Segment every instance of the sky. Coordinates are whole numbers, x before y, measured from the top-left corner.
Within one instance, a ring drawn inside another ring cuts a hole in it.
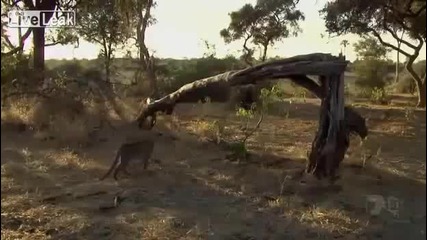
[[[156,24],[148,28],[146,43],[150,50],[154,51],[156,57],[181,59],[202,57],[207,50],[204,44],[204,40],[215,46],[217,57],[223,57],[227,55],[239,56],[242,48],[242,41],[237,41],[226,45],[219,34],[220,30],[227,27],[230,20],[229,13],[238,9],[247,3],[255,3],[255,0],[161,0],[152,12],[157,20]],[[330,53],[335,55],[339,54],[342,48],[339,43],[344,39],[350,42],[344,52],[348,60],[352,61],[357,58],[352,46],[359,38],[355,34],[332,38],[327,37],[324,21],[319,14],[320,10],[328,0],[301,0],[297,7],[305,14],[305,21],[301,22],[300,26],[303,32],[296,37],[287,38],[271,47],[268,52],[268,57],[280,56],[286,57],[317,52]],[[92,59],[97,57],[100,48],[96,45],[80,40],[79,48],[69,45],[64,46],[58,45],[45,48],[46,59]],[[424,46],[418,59],[426,59],[426,53]],[[389,53],[389,58],[395,60],[396,52]],[[30,38],[26,44],[26,50],[31,48]],[[393,43],[393,38],[385,36],[384,39]],[[122,57],[120,53],[117,57]],[[403,56],[400,61],[404,61]],[[326,36],[322,38],[322,34]]]

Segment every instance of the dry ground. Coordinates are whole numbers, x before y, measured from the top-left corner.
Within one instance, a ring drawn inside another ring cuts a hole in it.
[[[282,104],[280,116],[268,116],[262,124],[261,128],[249,142],[251,154],[247,163],[237,164],[227,159],[228,152],[223,147],[205,140],[211,135],[210,122],[218,119],[225,127],[221,137],[227,141],[239,134],[240,124],[233,114],[225,112],[222,106],[213,104],[204,106],[182,105],[177,108],[175,115],[161,119],[156,130],[166,132],[157,143],[154,158],[161,160],[161,164],[152,164],[146,172],[134,170],[134,176],[114,182],[111,178],[100,183],[97,179],[110,165],[116,150],[128,133],[126,125],[114,130],[104,130],[92,146],[83,148],[65,148],[52,141],[40,141],[30,132],[18,133],[3,128],[1,136],[1,194],[2,200],[1,239],[233,239],[424,239],[426,215],[425,166],[426,157],[425,112],[415,111],[402,107],[386,107],[358,104],[356,109],[368,119],[370,135],[363,144],[354,136],[349,153],[341,168],[341,179],[336,188],[329,187],[297,174],[304,166],[305,157],[316,130],[318,113],[318,100],[308,100]],[[378,195],[384,199],[384,209],[377,215],[371,214],[372,206],[366,199],[371,195]],[[121,201],[117,207],[109,208],[117,195]],[[390,197],[398,198],[400,204],[386,202]],[[398,216],[390,214],[394,208]],[[170,133],[177,138],[169,138]]]

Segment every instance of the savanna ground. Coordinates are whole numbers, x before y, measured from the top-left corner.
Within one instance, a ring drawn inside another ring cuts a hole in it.
[[[241,134],[241,124],[233,111],[229,111],[221,104],[180,104],[173,115],[160,117],[154,130],[166,133],[159,137],[153,157],[160,160],[160,164],[152,163],[146,171],[134,169],[131,177],[123,176],[117,183],[111,178],[101,182],[97,180],[109,168],[117,149],[129,133],[138,134],[127,122],[115,121],[116,129],[104,128],[90,145],[70,147],[56,139],[44,141],[38,132],[31,131],[17,132],[2,122],[1,147],[2,239],[237,239],[424,239],[426,218],[425,161],[425,111],[416,111],[403,106],[406,101],[416,101],[405,96],[394,96],[395,105],[377,106],[361,102],[353,103],[358,112],[368,119],[369,137],[362,143],[358,137],[351,138],[351,147],[340,169],[341,178],[335,188],[327,187],[316,180],[298,174],[305,165],[306,153],[309,149],[317,127],[319,101],[312,99],[285,101],[278,106],[279,113],[266,116],[260,128],[248,142],[250,153],[248,161],[239,164],[228,159],[229,151],[208,139],[216,136],[211,124],[216,120],[224,126],[219,137],[225,142]],[[370,214],[372,206],[366,202],[369,195],[378,195],[384,197],[385,205],[379,215]],[[391,196],[399,199],[398,217],[388,212],[387,198]],[[57,132],[65,135],[78,132],[77,125],[66,126]],[[113,207],[117,195],[121,201],[117,207]]]

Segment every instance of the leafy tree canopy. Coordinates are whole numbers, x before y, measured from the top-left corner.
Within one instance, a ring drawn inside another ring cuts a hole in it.
[[[254,44],[264,46],[263,62],[265,60],[266,56],[267,47],[276,42],[291,35],[295,36],[301,31],[298,24],[299,20],[304,20],[304,16],[302,12],[296,9],[296,5],[299,1],[291,0],[258,0],[255,6],[248,4],[244,5],[241,9],[230,13],[231,22],[227,28],[220,31],[220,34],[224,39],[226,43],[242,39],[245,39],[244,48],[249,55],[253,54],[253,50],[250,50],[247,46],[248,41],[251,39]]]
[[[366,59],[371,58],[375,59],[382,60],[387,58],[387,53],[390,51],[386,47],[380,44],[376,38],[370,37],[366,37],[365,35],[360,41],[356,42],[353,46],[358,58]]]
[[[325,19],[327,31],[331,34],[337,34],[339,35],[349,33],[361,34],[371,33],[382,41],[381,34],[385,33],[389,33],[396,39],[401,39],[397,34],[398,31],[405,31],[411,38],[422,42],[426,41],[426,0],[372,0],[368,1],[362,0],[337,0],[328,2],[325,7],[321,11]],[[416,45],[402,39],[402,43],[415,50]],[[407,56],[412,54],[402,52]],[[395,47],[389,46],[396,50]]]
[[[86,40],[90,42],[97,43],[102,45],[106,41],[112,42],[114,44],[119,44],[124,42],[129,36],[129,32],[126,32],[125,24],[118,11],[115,2],[112,0],[102,1],[104,0],[98,0],[94,1],[88,1],[81,4],[79,14],[79,25],[82,26],[79,30],[79,34]]]
[[[336,0],[329,1],[321,11],[325,20],[328,33],[340,35],[348,33],[353,33],[361,35],[368,34],[377,38],[381,44],[394,50],[399,52],[407,57],[406,68],[412,77],[416,85],[418,93],[418,107],[426,107],[426,101],[425,76],[419,76],[413,68],[413,64],[418,57],[421,49],[426,41],[426,0],[421,0]],[[394,44],[386,41],[381,36],[385,33],[390,34],[398,44]]]

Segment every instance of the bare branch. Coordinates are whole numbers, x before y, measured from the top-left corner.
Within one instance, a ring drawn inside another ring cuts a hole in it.
[[[10,56],[15,54],[18,53],[18,52],[23,50],[23,47],[21,46],[19,47],[18,47],[10,51],[5,53],[1,53],[1,56],[4,57]]]
[[[62,43],[61,41],[56,41],[58,42],[45,43],[45,45],[43,46],[47,47],[54,46],[59,44],[63,44]]]
[[[244,41],[243,47],[246,52],[245,57],[244,55],[244,60],[249,66],[253,66],[253,64],[250,60],[250,58],[252,54],[252,50],[247,47],[247,43],[248,41],[252,36],[252,34],[247,33],[247,36]]]
[[[6,53],[1,53],[1,56],[5,56],[5,57],[13,55],[23,50],[26,39],[29,37],[32,31],[32,30],[30,27],[22,37],[18,47]]]
[[[400,37],[393,31],[388,27],[384,26],[385,30],[391,34],[393,38],[394,38],[398,41],[406,45],[410,48],[415,49],[418,47],[414,45],[407,41],[402,38],[404,37]]]
[[[255,127],[248,133],[246,133],[244,139],[242,141],[243,143],[247,143],[246,142],[249,138],[250,137],[255,133],[257,129],[259,129],[261,123],[262,123],[264,115],[265,114],[261,113],[260,117]]]
[[[374,29],[370,28],[371,29],[367,29],[379,40],[379,42],[385,46],[390,48],[394,50],[399,52],[407,57],[409,57],[412,55],[407,52],[403,50],[402,49],[395,46],[394,45],[384,41],[380,34]]]
[[[8,48],[11,49],[15,48],[15,47],[11,42],[8,36],[7,35],[3,35],[2,38],[5,40],[5,44],[6,42]]]
[[[416,46],[407,41],[403,39],[403,35],[402,33],[402,37],[399,38],[395,31],[392,30],[387,24],[387,20],[385,17],[382,22],[382,27],[388,32],[392,35],[392,37],[396,39],[397,41],[406,45],[410,48],[414,49],[414,50],[418,48],[418,46]],[[409,28],[406,27],[403,22],[400,25],[403,27],[404,31],[406,30],[410,31]]]

